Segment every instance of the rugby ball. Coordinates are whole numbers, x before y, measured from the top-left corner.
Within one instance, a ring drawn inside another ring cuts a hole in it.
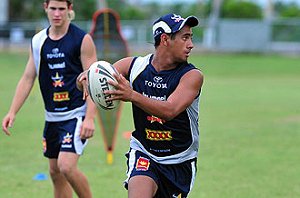
[[[109,94],[104,94],[105,89],[106,90],[115,90],[115,87],[109,84],[108,82],[109,80],[116,81],[116,80],[112,74],[117,73],[117,72],[113,66],[108,62],[104,61],[98,61],[94,63],[90,66],[90,67],[87,74],[88,82],[88,91],[91,98],[98,108],[101,108],[107,110],[111,110],[115,108],[119,105],[120,101],[119,100],[111,101],[107,101],[105,100],[111,97],[113,97]]]

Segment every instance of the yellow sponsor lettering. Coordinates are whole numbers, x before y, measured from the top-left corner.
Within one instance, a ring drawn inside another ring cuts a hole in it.
[[[171,131],[158,131],[147,129],[146,130],[146,135],[147,139],[155,141],[168,141],[172,140]]]
[[[69,96],[69,92],[56,92],[58,93],[54,93],[53,97],[53,101],[57,102],[66,101],[70,100]]]

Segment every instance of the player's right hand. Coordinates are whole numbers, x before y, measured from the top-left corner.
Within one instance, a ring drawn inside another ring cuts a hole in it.
[[[85,72],[80,73],[78,77],[77,76],[76,84],[78,89],[83,92],[83,99],[85,100],[89,94],[88,91],[88,84],[87,71],[83,71]]]
[[[2,123],[2,129],[5,134],[9,136],[11,135],[10,131],[7,129],[10,128],[12,127],[14,122],[15,116],[13,116],[9,114],[8,114],[3,118]]]

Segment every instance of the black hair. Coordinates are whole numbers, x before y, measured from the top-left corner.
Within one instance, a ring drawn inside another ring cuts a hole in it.
[[[154,46],[156,49],[159,45],[161,41],[160,37],[161,39],[161,34],[157,36],[154,38]],[[171,40],[174,40],[176,35],[176,31],[175,33],[166,33],[169,37],[170,35]]]

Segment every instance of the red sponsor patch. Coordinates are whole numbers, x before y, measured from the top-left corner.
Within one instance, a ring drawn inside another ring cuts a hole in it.
[[[151,122],[150,123],[158,122],[158,123],[162,124],[166,122],[166,121],[162,119],[152,115],[153,116],[147,116],[147,120]]]
[[[53,97],[53,101],[57,102],[66,101],[70,100],[69,96],[69,92],[56,92],[58,93],[54,93]]]
[[[147,171],[149,168],[150,164],[150,160],[146,158],[142,157],[138,157],[140,158],[137,160],[136,166],[136,170],[143,171]]]

